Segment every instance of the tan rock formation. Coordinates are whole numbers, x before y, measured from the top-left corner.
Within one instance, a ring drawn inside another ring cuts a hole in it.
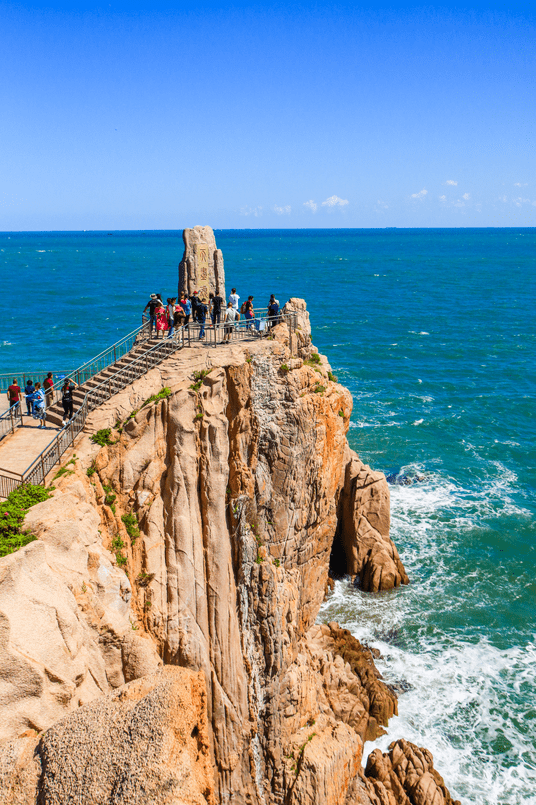
[[[179,294],[185,292],[189,297],[196,289],[201,299],[207,304],[210,291],[221,296],[225,300],[225,280],[222,250],[217,249],[214,232],[210,226],[196,226],[192,228],[183,230],[184,252],[179,267],[179,281],[178,290]]]
[[[356,454],[348,448],[344,463],[345,467],[344,479],[341,492],[338,530],[335,542],[346,573],[357,577],[357,582],[362,589],[371,592],[391,589],[410,582],[401,562],[396,548],[389,536],[390,510],[389,505],[390,500],[388,486],[383,473],[373,471],[361,462]]]
[[[159,662],[200,672],[206,682],[206,702],[216,801],[236,805],[342,805],[351,801],[371,802],[376,788],[360,774],[363,742],[380,735],[396,708],[396,697],[375,669],[371,652],[338,625],[314,626],[326,587],[334,537],[348,549],[348,569],[370,574],[369,589],[386,589],[408,580],[388,535],[388,494],[381,474],[370,471],[347,446],[346,435],[351,409],[350,392],[328,378],[329,365],[324,357],[314,358],[307,312],[301,300],[291,300],[285,308],[296,312],[299,324],[293,336],[285,323],[273,329],[274,340],[178,353],[93,413],[89,426],[93,431],[124,421],[114,443],[99,450],[86,436],[77,446],[73,475],[59,478],[53,498],[31,509],[26,521],[39,538],[0,566],[0,612],[6,615],[0,683],[14,673],[23,681],[7,689],[5,738],[13,740],[30,727],[48,729],[40,744],[47,764],[64,763],[66,746],[74,750],[87,730],[98,729],[97,716],[124,729],[132,710],[120,711],[125,681],[141,690]],[[19,758],[25,747],[11,746],[7,773],[13,792],[21,785]],[[32,627],[15,610],[31,580],[28,608],[35,599]],[[130,540],[121,517],[135,514],[141,535]],[[165,385],[173,391],[167,399],[144,406],[142,402]],[[128,764],[127,748],[114,733],[122,764]],[[192,383],[193,371],[210,370],[199,386]],[[60,802],[60,794],[51,778],[50,803]],[[89,479],[85,471],[90,465],[97,471]],[[36,633],[48,633],[50,646]],[[198,802],[186,797],[169,802]]]
[[[122,687],[117,691],[81,708],[46,731],[40,738],[29,738],[13,741],[0,749],[0,781],[3,793],[2,805],[28,805],[35,802],[37,789],[41,805],[64,805],[69,801],[81,805],[108,805],[127,802],[131,805],[215,805],[206,711],[206,689],[204,675],[186,669],[169,667]]]
[[[372,805],[462,805],[459,801],[452,800],[442,778],[434,768],[432,755],[428,750],[419,748],[406,740],[399,740],[389,745],[389,752],[382,754],[380,750],[374,750],[369,757],[365,772],[367,787]]]

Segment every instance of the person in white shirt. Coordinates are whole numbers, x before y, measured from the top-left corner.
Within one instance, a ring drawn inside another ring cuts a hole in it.
[[[240,317],[239,310],[234,308],[231,301],[229,301],[227,307],[225,315],[224,341],[230,341],[233,330],[236,326],[236,324]]]
[[[239,296],[236,292],[236,288],[232,288],[232,291],[229,297],[229,302],[230,302],[233,309],[237,311],[239,310],[239,301],[240,297]]]

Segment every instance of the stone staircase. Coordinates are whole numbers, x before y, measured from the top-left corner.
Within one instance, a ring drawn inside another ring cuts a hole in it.
[[[116,373],[135,361],[159,342],[156,338],[150,338],[135,344],[129,352],[121,358],[101,371],[79,386],[76,387],[73,396],[74,401],[73,412],[75,415],[82,403],[87,392],[93,388],[97,387]],[[47,423],[52,426],[61,428],[63,423],[63,408],[60,395],[59,400],[52,405],[47,409],[46,418]]]

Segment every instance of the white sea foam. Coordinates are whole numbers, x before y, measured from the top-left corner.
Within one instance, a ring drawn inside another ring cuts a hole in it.
[[[419,425],[423,423],[424,421],[424,419],[420,419],[413,422],[413,425]]]
[[[465,805],[525,805],[536,801],[536,768],[534,734],[536,711],[532,703],[536,679],[536,646],[533,639],[518,645],[513,635],[510,646],[502,649],[474,631],[469,638],[449,620],[460,615],[460,603],[465,597],[455,579],[452,584],[452,562],[448,554],[461,551],[465,534],[482,527],[482,519],[510,513],[511,499],[520,486],[516,474],[498,461],[486,462],[487,473],[481,483],[470,490],[438,471],[429,471],[418,462],[400,468],[400,479],[425,478],[422,482],[391,486],[392,535],[411,579],[410,586],[372,596],[357,590],[346,580],[336,582],[334,592],[320,610],[320,620],[338,620],[360,640],[379,649],[383,656],[376,663],[386,682],[410,688],[399,695],[399,716],[391,719],[387,734],[374,743],[366,743],[364,760],[376,746],[385,752],[392,741],[402,737],[433,752],[435,765],[453,795]],[[469,566],[460,582],[467,591],[482,582],[481,568]],[[486,606],[484,599],[474,600],[474,607]],[[515,505],[516,515],[524,511]]]

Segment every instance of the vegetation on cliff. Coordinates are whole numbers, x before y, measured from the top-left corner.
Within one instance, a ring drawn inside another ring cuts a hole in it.
[[[25,484],[12,492],[1,506],[0,527],[0,556],[6,556],[16,551],[36,538],[32,533],[22,530],[22,524],[27,511],[34,505],[48,499],[51,493],[51,489],[46,489],[41,485]]]

